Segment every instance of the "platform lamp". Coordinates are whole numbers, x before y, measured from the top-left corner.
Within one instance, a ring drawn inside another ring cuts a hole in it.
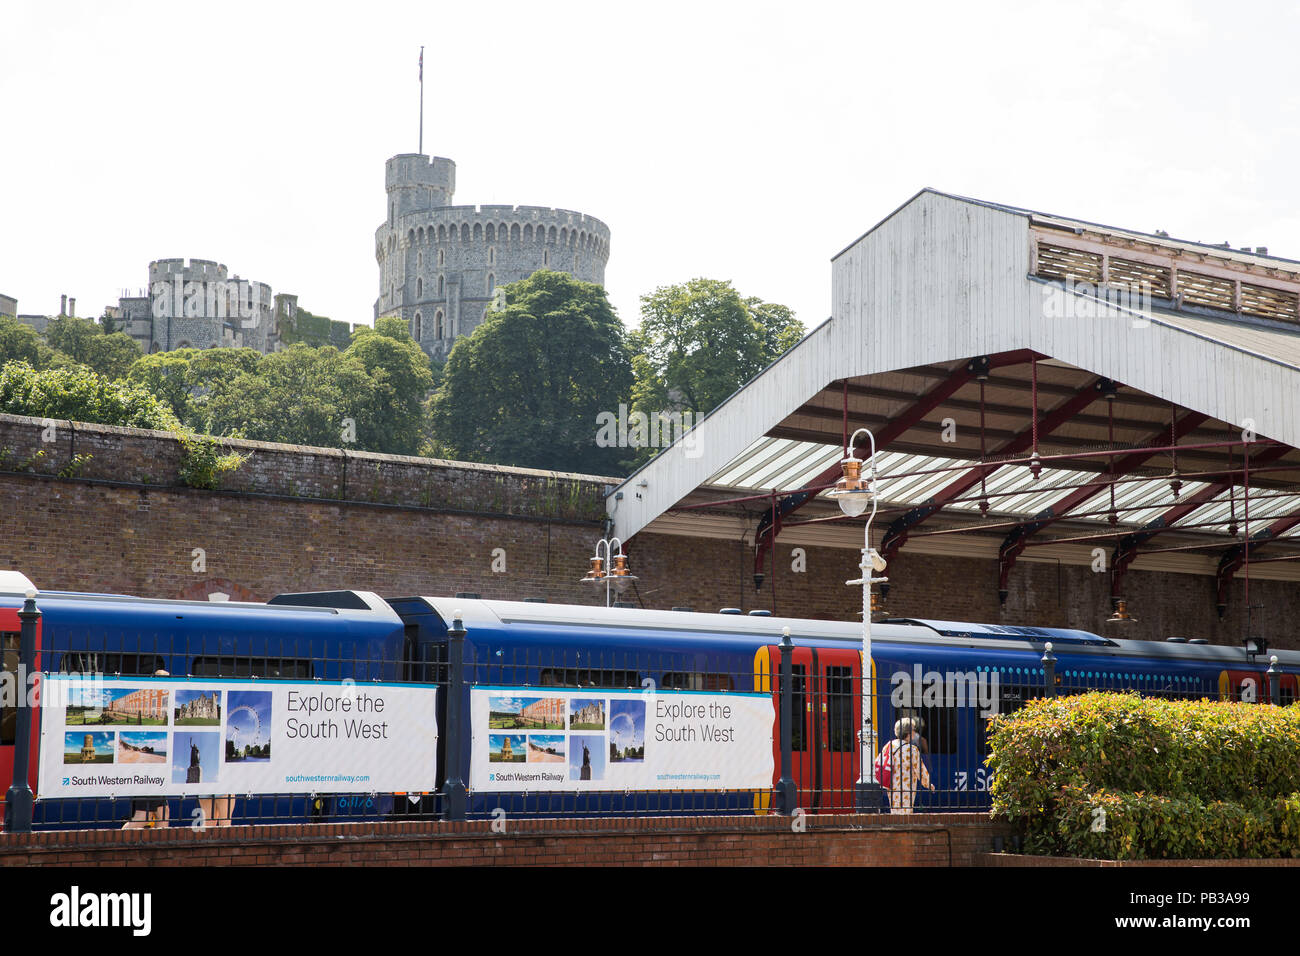
[[[841,462],[842,478],[828,494],[848,517],[861,517],[870,508],[864,530],[864,544],[860,566],[862,577],[845,582],[847,586],[860,586],[862,590],[862,674],[863,686],[860,740],[861,760],[860,776],[855,786],[855,804],[858,812],[875,812],[880,809],[882,788],[875,777],[874,761],[876,745],[872,711],[875,691],[871,652],[872,602],[872,584],[885,584],[889,578],[872,576],[885,570],[887,561],[870,545],[870,528],[878,509],[878,491],[876,487],[876,450],[872,431],[864,428],[856,430],[848,443],[847,455]],[[852,450],[857,447],[859,435],[866,435],[871,447],[868,476],[864,479],[862,473],[863,460],[856,458]]]
[[[621,540],[617,536],[597,541],[595,554],[590,560],[591,566],[586,577],[581,579],[581,583],[597,586],[603,582],[605,586],[606,607],[611,607],[612,593],[623,594],[629,586],[639,579],[627,569]],[[617,554],[613,553],[617,546]]]
[[[1127,624],[1136,623],[1137,619],[1131,616],[1127,608],[1127,599],[1116,598],[1114,602],[1113,614],[1107,619],[1105,623],[1110,624]]]

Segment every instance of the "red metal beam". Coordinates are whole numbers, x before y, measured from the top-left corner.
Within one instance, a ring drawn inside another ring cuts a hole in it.
[[[999,598],[1004,601],[1007,594],[1009,575],[1030,537],[1065,516],[1081,504],[1107,488],[1109,482],[1102,477],[1098,480],[1077,489],[1041,511],[1033,519],[1020,525],[1009,533],[999,549]],[[1190,411],[1170,427],[1149,435],[1143,445],[1158,446],[1167,437],[1166,444],[1172,445],[1208,419],[1207,415]],[[1160,453],[1147,447],[1115,459],[1109,474],[1120,475],[1132,473]]]
[[[1222,554],[1216,574],[1216,608],[1220,617],[1224,615],[1227,606],[1229,587],[1234,576],[1246,560],[1248,552],[1252,554],[1260,548],[1275,541],[1283,534],[1300,523],[1300,511],[1275,520],[1264,529],[1250,536],[1248,542],[1237,544]]]
[[[905,543],[910,531],[951,502],[968,491],[1005,463],[991,462],[973,467],[923,503],[894,521],[886,531],[882,543],[881,554],[887,561],[893,558]],[[1068,422],[1079,412],[1103,396],[1102,386],[1109,383],[1105,378],[1096,378],[1050,412],[1037,424],[1036,433],[1039,437],[1047,435]],[[1035,427],[1030,427],[992,452],[993,457],[1015,455],[1031,447],[1035,439]]]
[[[978,357],[961,365],[875,434],[875,446],[878,452],[896,440],[921,421],[982,371],[1026,363],[1042,357],[1031,350],[1017,350],[984,357]],[[754,573],[756,589],[761,587],[766,552],[772,548],[786,518],[840,478],[841,469],[838,463],[829,467],[795,492],[783,495],[776,510],[765,513],[756,531]],[[860,458],[869,454],[870,446],[854,448],[854,454]],[[845,405],[845,419],[847,431],[847,405]]]
[[[1212,483],[1172,507],[1163,514],[1152,520],[1140,529],[1125,537],[1117,544],[1112,559],[1112,600],[1122,595],[1122,584],[1128,568],[1139,553],[1139,548],[1160,533],[1174,528],[1177,524],[1199,508],[1209,503],[1243,480],[1239,470],[1226,479]],[[1266,449],[1253,458],[1252,465],[1263,465],[1284,457],[1291,449],[1285,446],[1275,446]],[[1228,532],[1235,536],[1235,529]]]

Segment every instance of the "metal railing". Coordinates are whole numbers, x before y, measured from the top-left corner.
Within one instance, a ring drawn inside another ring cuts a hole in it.
[[[246,640],[237,655],[222,641],[198,635],[166,644],[121,633],[44,641],[42,663],[56,671],[146,678],[165,671],[172,681],[213,679],[339,681],[379,687],[390,681],[438,689],[437,787],[423,793],[214,793],[210,795],[30,798],[19,772],[5,799],[6,830],[444,819],[632,815],[982,811],[988,808],[987,712],[1011,713],[1038,697],[1110,690],[1179,698],[1221,697],[1219,682],[1183,674],[1157,675],[1113,657],[1089,666],[1079,654],[1060,662],[1048,644],[1035,666],[1022,655],[1018,665],[980,665],[967,689],[980,686],[974,701],[954,699],[946,687],[902,689],[888,675],[889,661],[878,661],[875,693],[863,683],[857,650],[808,646],[790,638],[746,661],[739,655],[681,649],[652,653],[553,646],[501,646],[469,640],[458,620],[445,641],[364,652],[320,643]],[[35,709],[20,705],[3,722],[18,768],[35,765],[36,751],[24,751]],[[1233,697],[1283,703],[1293,700],[1274,665],[1250,696],[1245,685],[1228,689]],[[24,615],[22,646],[6,651],[5,665],[32,659],[36,608]],[[860,734],[864,707],[871,716],[877,739],[864,747]],[[130,727],[120,716],[110,717],[104,727]]]

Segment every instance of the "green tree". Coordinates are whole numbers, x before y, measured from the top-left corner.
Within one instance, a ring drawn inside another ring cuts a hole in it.
[[[636,380],[632,406],[644,411],[688,410],[705,415],[798,341],[805,331],[787,307],[753,298],[742,298],[729,282],[700,278],[682,284],[662,287],[642,297],[642,323],[631,338],[635,353]]]
[[[175,430],[180,424],[168,406],[139,384],[110,380],[85,368],[58,368],[39,371],[22,362],[11,362],[0,369],[0,411],[18,415],[162,430]]]
[[[250,348],[216,348],[195,351],[186,371],[186,382],[189,387],[194,418],[192,424],[194,428],[210,432],[210,406],[217,398],[226,395],[236,381],[245,374],[255,374],[263,358],[262,353]]]
[[[187,348],[141,356],[131,366],[126,376],[127,381],[140,385],[169,405],[178,420],[191,427],[195,426],[196,410],[193,395],[194,390],[188,377],[193,359],[202,353],[199,349]]]
[[[374,382],[358,358],[343,354],[333,347],[313,348],[299,343],[286,350],[263,357],[253,370],[242,372],[212,395],[207,405],[208,429],[215,434],[238,432],[248,439],[330,447],[339,447],[346,426],[344,419],[353,419],[373,405]]]
[[[432,430],[436,440],[428,451],[450,457],[530,467],[613,475],[619,472],[620,448],[601,448],[596,442],[598,413],[617,409],[620,397],[627,395],[632,383],[632,371],[624,331],[602,288],[558,272],[540,270],[527,279],[504,286],[505,308],[491,312],[470,336],[457,341],[446,364],[444,382],[431,405]]]
[[[7,317],[0,317],[0,364],[16,361],[24,362],[37,369],[48,367],[53,352],[36,330],[29,325]]]
[[[424,416],[423,404],[435,383],[428,358],[411,336],[405,322],[396,316],[377,319],[375,328],[364,327],[357,330],[343,356],[355,359],[365,368],[374,383],[369,407],[356,410],[357,442],[363,448],[393,454],[415,455],[420,449]]]
[[[65,354],[74,361],[90,368],[99,374],[115,379],[125,376],[131,366],[141,355],[139,347],[131,337],[122,332],[107,334],[93,320],[69,316],[60,316],[50,321],[45,332],[45,339],[51,347]]]

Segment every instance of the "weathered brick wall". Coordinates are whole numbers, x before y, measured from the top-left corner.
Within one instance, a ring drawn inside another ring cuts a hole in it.
[[[389,595],[470,591],[497,598],[543,597],[555,602],[595,604],[604,598],[579,583],[602,527],[604,490],[611,479],[251,442],[231,443],[250,459],[215,493],[179,487],[180,446],[170,434],[56,422],[52,433],[37,420],[0,415],[0,494],[5,505],[0,566],[23,571],[41,588],[123,592],[154,596],[200,597],[212,590],[263,599],[281,591],[358,588]],[[995,562],[903,551],[890,566],[889,613],[899,616],[1076,627],[1133,638],[1206,637],[1217,643],[1237,644],[1245,634],[1243,583],[1236,581],[1228,613],[1221,622],[1213,611],[1212,580],[1201,576],[1130,571],[1125,587],[1137,622],[1121,630],[1109,625],[1108,577],[1078,566],[1021,561],[1013,573],[1007,605],[997,603]],[[753,588],[751,543],[642,533],[626,545],[640,580],[631,598],[648,607],[773,608],[780,614],[857,620],[861,592],[843,584],[857,573],[857,551],[806,547],[806,571],[792,571],[791,547],[780,544],[761,593]],[[1257,580],[1252,583],[1254,630],[1279,648],[1299,648],[1300,584]],[[79,455],[92,455],[71,477],[57,477]],[[504,572],[493,571],[495,548],[504,551]],[[205,568],[194,571],[195,548],[205,551]]]
[[[792,830],[790,818],[768,816],[741,818],[660,818],[507,821],[506,833],[492,832],[492,821],[270,826],[196,830],[185,827],[144,830],[67,831],[0,835],[0,866],[313,865],[567,865],[682,866],[827,865],[970,866],[993,846],[994,837],[1010,835],[1007,828],[980,814],[915,814],[905,820],[895,815],[804,817],[805,830]]]

